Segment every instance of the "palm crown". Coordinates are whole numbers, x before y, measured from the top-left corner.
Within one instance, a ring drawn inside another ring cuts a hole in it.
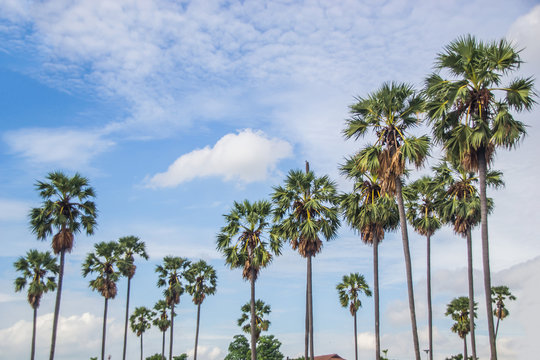
[[[255,327],[256,338],[258,341],[261,331],[267,331],[271,323],[270,320],[263,318],[271,313],[271,309],[270,305],[265,304],[263,300],[257,299],[255,302]],[[242,315],[237,321],[238,324],[242,329],[245,333],[250,333],[251,329],[250,318],[250,301],[241,307]]]
[[[135,332],[137,336],[141,336],[146,330],[150,329],[151,325],[151,320],[154,315],[155,317],[155,312],[143,306],[144,307],[139,307],[135,308],[134,312],[130,317],[130,326],[133,332]]]
[[[426,236],[430,236],[442,226],[437,211],[438,201],[441,197],[440,190],[432,177],[424,176],[405,187],[403,191],[407,209],[407,218],[416,231],[420,234]]]
[[[166,331],[169,327],[171,323],[171,322],[168,317],[167,312],[169,308],[166,301],[164,300],[159,300],[154,306],[154,311],[155,309],[157,313],[153,316],[157,316],[152,320],[153,324],[159,328],[162,332]]]
[[[84,277],[91,273],[96,273],[98,274],[96,278],[90,281],[90,287],[94,290],[100,292],[102,296],[108,299],[111,299],[115,297],[117,293],[117,289],[116,282],[119,278],[119,274],[115,266],[117,261],[116,254],[118,250],[118,243],[113,241],[109,242],[101,242],[94,245],[95,252],[89,253],[82,267],[82,273]]]
[[[135,273],[136,267],[134,264],[134,255],[138,255],[143,258],[147,260],[148,258],[146,251],[145,243],[141,241],[138,237],[134,236],[128,236],[122,237],[118,240],[118,246],[117,253],[118,259],[118,268],[122,275],[131,279]]]
[[[450,317],[456,322],[452,325],[451,330],[456,333],[463,339],[471,330],[469,318],[470,315],[469,310],[469,298],[464,296],[461,297],[455,298],[447,305],[447,309],[445,315]],[[474,317],[477,318],[476,311],[477,307],[477,303],[475,301],[474,306]]]
[[[350,314],[354,316],[362,304],[358,296],[362,293],[369,297],[372,295],[371,291],[363,275],[361,275],[358,273],[351,273],[351,274],[343,276],[342,282],[337,285],[336,288],[338,291],[339,300],[342,307],[349,307]]]
[[[211,266],[207,264],[203,259],[191,265],[192,266],[185,272],[185,277],[188,282],[186,290],[191,296],[192,294],[194,304],[198,305],[203,302],[207,295],[212,295],[216,293],[217,278],[215,269]]]
[[[184,292],[184,286],[182,283],[185,271],[190,266],[190,261],[185,258],[180,257],[166,256],[163,260],[163,265],[157,265],[155,270],[159,276],[157,284],[158,287],[168,286],[164,291],[164,295],[167,303],[170,306],[174,304],[178,304],[180,301],[180,297]]]

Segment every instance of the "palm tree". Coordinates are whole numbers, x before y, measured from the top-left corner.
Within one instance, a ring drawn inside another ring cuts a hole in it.
[[[153,324],[161,330],[162,334],[162,347],[161,360],[166,360],[164,353],[165,353],[165,334],[171,324],[171,322],[168,317],[167,312],[170,309],[165,300],[160,300],[155,304],[154,308],[157,312],[157,316],[153,320]]]
[[[50,252],[42,252],[32,249],[27,252],[26,257],[20,257],[14,264],[16,271],[20,272],[21,276],[16,278],[14,283],[16,292],[21,292],[28,284],[28,291],[27,295],[28,301],[33,310],[33,326],[31,352],[31,360],[33,360],[35,356],[36,323],[37,315],[37,310],[39,307],[41,298],[44,293],[55,290],[57,285],[55,279],[59,269],[56,258],[52,256]],[[48,273],[54,276],[47,276]]]
[[[423,111],[424,104],[421,96],[417,94],[409,84],[385,83],[379,89],[364,98],[357,98],[358,102],[351,107],[352,118],[348,120],[344,132],[345,137],[357,139],[364,136],[371,128],[378,138],[375,143],[364,148],[355,157],[354,171],[377,173],[380,179],[383,192],[395,197],[398,206],[408,288],[408,296],[414,348],[416,360],[420,360],[420,351],[419,347],[412,277],[412,269],[405,211],[402,192],[402,176],[406,171],[405,167],[407,163],[412,163],[417,167],[421,166],[428,153],[429,147],[429,138],[425,136],[417,137],[409,135],[408,131],[419,124],[418,114]]]
[[[50,172],[47,177],[48,182],[36,182],[35,187],[43,201],[41,207],[30,209],[30,223],[32,232],[36,235],[39,240],[44,240],[55,232],[52,241],[52,248],[55,254],[60,254],[60,259],[57,291],[55,304],[50,355],[50,360],[54,359],[57,329],[61,298],[64,270],[65,253],[72,251],[74,240],[74,234],[78,233],[83,230],[89,235],[93,234],[97,215],[95,204],[90,199],[95,197],[94,190],[89,185],[88,179],[76,173],[72,178],[67,176],[61,172]]]
[[[224,254],[226,263],[232,268],[243,268],[243,278],[250,281],[251,291],[251,359],[256,360],[256,335],[255,312],[255,284],[260,270],[269,265],[275,255],[281,255],[281,243],[271,230],[271,225],[268,220],[271,214],[271,204],[267,201],[257,201],[252,204],[247,200],[241,203],[235,202],[230,213],[225,215],[226,225],[221,230],[217,237],[217,249]],[[268,242],[264,240],[263,235],[267,231],[269,236]]]
[[[509,314],[509,311],[506,309],[504,301],[508,300],[512,300],[512,301],[517,299],[509,290],[508,286],[495,286],[497,287],[492,287],[491,292],[491,296],[492,302],[496,307],[493,314],[497,319],[495,334],[495,337],[497,337],[499,325],[500,320],[504,320]]]
[[[143,306],[141,307],[136,307],[133,313],[129,318],[131,330],[141,339],[140,348],[140,359],[143,360],[143,335],[146,330],[150,329],[151,325],[152,318],[156,313]]]
[[[526,133],[524,124],[514,118],[510,111],[520,112],[524,110],[531,110],[534,104],[533,78],[516,78],[505,86],[501,85],[503,78],[518,69],[522,62],[519,53],[512,44],[503,39],[487,43],[477,40],[474,36],[468,35],[457,39],[445,47],[444,52],[438,54],[435,64],[436,70],[447,72],[450,78],[445,79],[438,73],[431,74],[426,80],[427,109],[436,140],[443,145],[447,158],[460,161],[467,170],[472,170],[479,173],[479,192],[481,207],[481,226],[484,285],[491,355],[492,360],[497,359],[490,293],[491,285],[488,232],[488,206],[486,190],[487,169],[493,158],[496,147],[510,149],[515,148]]]
[[[182,283],[185,271],[190,266],[190,261],[185,258],[180,257],[166,256],[163,260],[163,265],[157,265],[155,270],[159,275],[157,286],[159,287],[168,286],[164,291],[165,300],[170,308],[170,316],[171,320],[170,329],[170,339],[169,360],[172,360],[173,348],[173,341],[174,319],[175,314],[174,310],[175,304],[180,303],[180,297],[184,292],[184,287]]]
[[[117,288],[116,283],[119,277],[119,272],[115,268],[117,260],[116,255],[118,251],[118,242],[110,241],[112,242],[101,242],[94,245],[95,253],[89,253],[85,261],[82,266],[82,274],[85,278],[89,273],[97,273],[97,277],[89,282],[89,284],[92,290],[100,292],[104,299],[104,310],[103,321],[102,340],[101,359],[104,360],[105,348],[108,299],[114,299],[117,293]]]
[[[353,192],[346,194],[340,195],[340,207],[346,221],[356,232],[360,233],[361,238],[364,243],[372,245],[373,249],[374,296],[374,303],[376,355],[375,359],[381,359],[379,318],[378,246],[384,237],[385,231],[390,231],[395,229],[399,223],[399,217],[397,207],[395,201],[386,194],[382,194],[380,184],[376,174],[362,173],[354,173],[352,167],[354,163],[353,159],[348,159],[346,164],[341,168],[344,174],[355,181]]]
[[[475,185],[478,179],[473,172],[467,171],[457,162],[451,163],[443,162],[433,169],[436,175],[435,179],[438,189],[443,191],[443,194],[438,193],[439,199],[437,201],[438,211],[442,221],[453,225],[454,232],[466,238],[467,246],[467,254],[469,293],[469,312],[473,313],[474,301],[473,266],[472,243],[471,229],[480,223],[480,201]],[[488,185],[495,187],[503,186],[502,173],[495,171],[489,171],[487,177],[488,181]],[[474,317],[470,317],[471,344],[473,359],[476,359],[476,343]],[[492,199],[488,199],[488,208],[491,213],[493,206]]]
[[[466,337],[471,329],[470,325],[471,323],[469,319],[470,315],[469,308],[469,299],[463,296],[458,298],[454,298],[447,306],[446,316],[450,316],[455,322],[451,328],[452,332],[457,333],[459,337],[463,339],[464,343],[464,349],[463,358],[468,360],[467,352],[467,348]],[[477,303],[474,303],[474,318],[476,315]]]
[[[341,283],[337,284],[336,288],[338,292],[340,303],[342,307],[348,307],[351,314],[354,318],[354,328],[355,350],[355,359],[358,360],[357,337],[357,312],[362,305],[359,296],[362,293],[369,297],[372,295],[371,291],[363,276],[358,273],[352,273],[349,275],[344,275]]]
[[[404,190],[404,195],[406,200],[407,218],[417,233],[426,237],[427,247],[426,245],[427,273],[427,295],[428,317],[428,355],[430,360],[433,360],[433,331],[431,289],[431,236],[441,227],[441,222],[436,212],[437,208],[436,200],[437,196],[437,188],[432,178],[425,176],[409,184]]]
[[[130,290],[131,280],[135,274],[136,268],[134,261],[134,255],[138,255],[148,261],[148,256],[145,247],[145,243],[135,236],[127,236],[125,237],[121,237],[118,241],[119,245],[118,250],[119,251],[118,258],[118,268],[121,274],[128,279],[127,289],[125,317],[123,351],[123,359],[126,360],[127,330],[128,324],[129,308]]]
[[[312,258],[322,250],[322,244],[321,237],[329,240],[335,237],[340,224],[338,216],[338,201],[335,183],[328,176],[316,177],[310,169],[307,161],[305,173],[300,170],[290,170],[283,186],[273,187],[272,199],[275,205],[274,216],[277,227],[278,236],[285,241],[289,241],[293,249],[298,251],[301,256],[307,259],[306,304],[306,337],[305,358],[308,358],[308,342],[311,360],[314,359],[313,325],[312,274]]]
[[[197,354],[200,318],[200,309],[202,303],[208,295],[214,295],[216,291],[217,277],[215,269],[210,265],[207,264],[203,259],[192,265],[185,273],[185,277],[188,282],[186,290],[192,297],[193,302],[197,307],[197,320],[195,341],[194,354],[194,360],[197,360]]]
[[[258,342],[260,335],[261,331],[267,331],[271,323],[268,319],[265,319],[265,316],[269,315],[271,311],[270,305],[265,304],[263,300],[257,299],[255,303],[255,318],[256,338],[256,342]],[[239,327],[246,333],[251,333],[251,306],[250,301],[241,307],[242,315],[237,321]]]

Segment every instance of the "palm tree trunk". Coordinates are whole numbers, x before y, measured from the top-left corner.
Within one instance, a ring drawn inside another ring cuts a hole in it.
[[[309,300],[308,302],[309,297],[308,293],[307,276],[308,271],[306,271],[306,304],[305,309],[306,307],[305,322],[305,354],[304,359],[307,360],[309,355]],[[306,263],[307,265],[307,260]]]
[[[54,358],[56,338],[59,313],[61,298],[63,280],[64,270],[64,265],[65,251],[63,248],[60,252],[60,261],[59,270],[57,291],[56,296],[54,317],[53,321],[52,334],[50,354],[49,360],[53,360]]]
[[[379,360],[380,358],[380,339],[379,316],[379,295],[378,262],[378,247],[379,241],[376,235],[373,240],[374,240],[373,245],[373,262],[374,284],[374,300],[375,326],[376,358],[374,359]]]
[[[201,305],[199,302],[197,309],[197,314],[196,333],[195,339],[194,356],[194,360],[197,360],[197,356],[198,340],[199,334],[200,316],[200,309]]]
[[[487,165],[485,151],[482,147],[478,152],[478,163],[480,196],[481,210],[481,227],[482,249],[484,280],[484,287],[488,325],[488,330],[491,354],[490,360],[497,360],[497,355],[494,330],[492,305],[491,300],[491,282],[489,256],[488,223],[488,214],[486,186]]]
[[[106,324],[108,305],[108,299],[109,298],[105,297],[104,311],[103,320],[102,340],[101,359],[102,360],[104,360],[105,349],[106,329]]]
[[[354,334],[355,352],[355,360],[358,360],[358,355],[357,338],[357,316],[355,311],[354,318]]]
[[[162,331],[162,360],[165,360],[166,359],[164,354],[165,350],[165,341],[166,331]]]
[[[409,245],[407,229],[407,223],[402,193],[402,185],[401,180],[398,176],[396,179],[396,198],[398,206],[402,238],[406,269],[406,273],[408,289],[408,296],[412,329],[413,342],[416,360],[420,360],[420,352],[416,319],[414,295],[412,275],[412,268]]]
[[[433,325],[432,316],[432,310],[431,287],[431,236],[429,233],[427,236],[427,257],[426,255],[427,261],[427,295],[428,317],[428,347],[429,351],[428,352],[429,360],[433,360],[433,338],[432,323]]]
[[[141,333],[141,337],[140,350],[141,354],[140,356],[140,360],[143,360],[143,333]]]
[[[497,338],[499,325],[500,318],[497,315],[497,319],[495,333],[495,339]]]
[[[31,360],[34,360],[35,356],[35,348],[36,332],[36,328],[37,312],[37,308],[36,305],[33,309],[33,325],[32,336],[31,355]]]
[[[251,288],[251,301],[250,305],[251,319],[251,360],[256,360],[256,344],[257,340],[256,336],[255,309],[255,270],[253,267],[251,270],[250,282]]]
[[[312,280],[312,258],[311,254],[308,258],[308,299],[309,321],[310,355],[310,360],[314,360],[314,344],[313,321],[313,313]]]
[[[126,305],[125,318],[124,340],[123,345],[123,360],[127,359],[126,358],[126,353],[127,337],[128,323],[129,307],[130,289],[130,285],[131,277],[128,276],[127,293]]]
[[[464,342],[464,360],[468,360],[468,354],[467,347],[466,336],[463,338]]]
[[[172,302],[171,307],[171,317],[170,336],[169,357],[169,360],[172,360],[173,348],[173,336],[174,318],[174,302]]]
[[[477,360],[476,354],[475,331],[474,308],[474,296],[473,273],[473,263],[472,246],[472,242],[471,229],[469,228],[466,233],[467,243],[468,272],[468,278],[469,284],[468,288],[469,294],[469,313],[471,345],[472,353],[473,360]]]

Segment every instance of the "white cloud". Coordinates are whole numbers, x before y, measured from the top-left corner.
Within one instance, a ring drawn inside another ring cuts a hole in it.
[[[0,198],[0,221],[18,221],[25,220],[28,214],[30,208],[30,204],[26,202],[22,201],[14,200],[10,199]]]
[[[195,150],[181,156],[170,166],[166,172],[156,174],[149,179],[148,186],[156,188],[161,187],[174,187],[180,184],[197,178],[212,177],[219,177],[227,181],[234,180],[247,183],[264,180],[275,167],[279,161],[292,155],[292,148],[290,144],[282,140],[268,138],[263,132],[247,129],[235,134],[228,134],[222,137],[212,148],[208,146],[202,149]]]
[[[540,5],[536,5],[530,12],[525,15],[520,17],[513,23],[508,32],[507,37],[516,43],[519,48],[524,48],[522,56],[526,63],[536,68],[537,71],[540,70],[539,66],[540,60],[540,45],[537,38],[537,34],[540,33]]]
[[[45,163],[65,167],[71,169],[79,169],[89,164],[92,158],[111,148],[115,144],[111,141],[106,139],[97,132],[66,129],[59,128],[55,129],[34,128],[7,132],[4,134],[3,139],[7,144],[11,152],[23,157],[34,163]]]

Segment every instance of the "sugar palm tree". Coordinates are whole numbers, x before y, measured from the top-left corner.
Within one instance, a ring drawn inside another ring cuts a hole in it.
[[[255,284],[260,270],[269,265],[275,255],[281,255],[281,241],[273,234],[271,224],[269,220],[272,211],[271,204],[267,201],[259,201],[251,203],[246,199],[243,203],[235,202],[229,214],[224,215],[226,224],[221,230],[217,237],[217,249],[222,252],[225,257],[225,262],[232,268],[243,268],[243,278],[250,281],[251,293],[251,359],[256,360],[256,335],[255,312]],[[268,235],[268,240],[264,240],[264,235]]]
[[[466,238],[467,246],[468,279],[469,295],[469,312],[473,313],[474,301],[473,266],[472,241],[471,230],[480,223],[481,218],[480,214],[481,208],[480,200],[476,186],[478,179],[473,172],[467,171],[457,162],[451,163],[447,162],[443,162],[434,168],[435,174],[435,182],[438,188],[443,191],[442,196],[439,196],[438,205],[438,211],[442,221],[453,225],[454,232]],[[487,180],[488,185],[496,188],[504,185],[501,172],[496,171],[488,171]],[[476,359],[476,343],[474,317],[470,317],[471,344],[473,359]],[[491,213],[493,206],[492,199],[488,199],[488,208]]]
[[[471,323],[469,319],[470,315],[469,308],[469,298],[461,296],[463,297],[454,298],[447,306],[446,316],[450,316],[455,322],[451,328],[452,332],[457,333],[459,337],[463,339],[464,345],[464,349],[463,358],[468,360],[467,350],[467,346],[466,337],[471,329],[470,325]],[[476,315],[477,303],[474,303],[474,318]]]
[[[158,327],[162,334],[162,347],[161,360],[165,360],[165,338],[166,332],[172,323],[168,317],[167,312],[170,309],[165,300],[160,300],[154,305],[154,310],[156,310],[156,316],[153,320],[154,326]]]
[[[141,340],[140,345],[140,359],[143,360],[143,335],[146,330],[150,329],[152,322],[152,317],[155,316],[155,312],[143,306],[141,307],[135,307],[133,314],[129,317],[130,322],[130,326],[132,330]]]
[[[102,339],[101,360],[104,360],[106,335],[106,330],[108,303],[108,299],[114,299],[117,293],[117,288],[116,283],[120,275],[116,267],[118,247],[118,242],[110,241],[112,242],[101,242],[94,245],[95,252],[89,253],[85,261],[82,266],[82,275],[85,277],[92,273],[96,273],[97,277],[89,282],[89,284],[93,291],[98,291],[104,298],[104,311],[103,320]]]
[[[361,138],[371,129],[377,137],[375,143],[364,148],[355,156],[355,171],[377,173],[380,179],[383,192],[395,197],[398,207],[406,270],[409,306],[411,321],[414,348],[416,360],[420,360],[412,275],[412,269],[407,228],[407,223],[402,192],[403,181],[402,177],[406,170],[406,163],[412,163],[419,168],[428,154],[429,146],[429,138],[425,136],[417,137],[408,134],[409,130],[419,124],[418,114],[423,111],[424,104],[421,96],[417,94],[409,84],[385,83],[379,89],[364,98],[357,98],[358,102],[350,107],[352,116],[347,122],[344,134],[346,138]]]
[[[335,237],[340,224],[338,216],[338,198],[335,184],[328,176],[316,177],[314,173],[308,169],[310,164],[306,161],[306,171],[292,170],[288,173],[284,186],[273,187],[272,199],[275,205],[274,220],[277,224],[278,235],[282,240],[290,242],[292,248],[307,260],[306,301],[306,337],[305,358],[308,359],[308,342],[309,344],[309,357],[313,360],[314,356],[313,325],[312,274],[312,258],[322,250],[322,238],[329,240]]]
[[[197,360],[197,353],[199,332],[200,320],[200,311],[201,305],[207,296],[214,295],[216,291],[217,279],[216,271],[212,266],[207,264],[203,259],[191,265],[192,266],[185,272],[185,277],[188,282],[186,290],[192,297],[193,302],[197,307],[197,320],[195,341],[194,354],[194,360]]]
[[[128,279],[127,289],[124,333],[123,352],[123,359],[126,360],[127,331],[128,323],[131,280],[135,274],[136,266],[134,263],[134,256],[138,255],[147,261],[148,257],[145,247],[145,243],[135,236],[128,236],[122,237],[118,240],[119,247],[118,248],[118,269],[122,275]]]
[[[265,319],[265,316],[269,315],[271,311],[270,305],[265,304],[263,300],[257,299],[255,303],[255,316],[256,338],[256,342],[258,342],[260,335],[262,331],[267,331],[271,323],[268,319]],[[251,306],[250,301],[241,307],[242,315],[237,321],[239,327],[246,333],[250,333],[251,329]]]
[[[502,85],[502,81],[511,73],[517,70],[522,62],[518,50],[504,39],[487,43],[468,35],[451,42],[436,58],[435,66],[437,70],[446,72],[450,77],[444,78],[437,72],[426,78],[427,111],[432,123],[435,139],[442,144],[449,159],[460,161],[466,169],[478,172],[480,189],[482,250],[486,304],[491,355],[492,360],[497,359],[490,294],[491,284],[489,257],[488,224],[488,207],[486,189],[486,180],[488,167],[497,148],[511,149],[516,147],[526,132],[524,124],[514,118],[511,112],[520,112],[524,110],[531,110],[534,104],[533,78],[515,78],[507,85]]]
[[[28,285],[27,299],[33,310],[33,320],[31,352],[31,360],[33,360],[35,356],[36,325],[37,313],[41,298],[43,294],[56,289],[56,275],[58,274],[59,268],[55,257],[52,256],[50,252],[39,252],[38,250],[32,249],[27,252],[26,257],[20,257],[14,264],[15,270],[22,274],[15,279],[15,291],[20,292]]]
[[[163,293],[168,306],[170,307],[170,316],[171,322],[170,329],[169,360],[172,360],[173,348],[173,341],[174,319],[175,314],[174,310],[175,304],[180,303],[180,297],[185,291],[183,282],[185,272],[190,265],[190,261],[185,258],[180,257],[166,256],[163,260],[163,265],[157,265],[155,270],[158,274],[159,278],[157,284],[158,287],[162,287],[167,286]]]
[[[60,258],[57,290],[52,331],[51,347],[49,359],[53,360],[54,358],[57,330],[64,272],[64,261],[66,252],[71,252],[74,241],[74,235],[82,230],[88,235],[93,234],[96,223],[97,212],[95,204],[91,199],[95,197],[94,191],[86,178],[76,173],[72,178],[67,176],[61,172],[50,172],[47,177],[47,181],[37,181],[35,187],[43,201],[41,207],[30,209],[30,224],[32,232],[36,235],[39,240],[45,240],[54,233],[52,240],[52,248],[55,254],[60,254]]]
[[[505,306],[504,302],[508,300],[512,300],[512,301],[517,299],[509,290],[508,286],[495,286],[497,287],[492,287],[491,291],[491,295],[492,303],[495,304],[494,316],[498,318],[497,319],[495,334],[495,337],[497,337],[499,325],[500,320],[504,320],[509,314],[508,310]]]
[[[362,305],[358,295],[364,294],[369,297],[372,295],[371,291],[363,275],[356,273],[352,273],[349,275],[344,275],[341,283],[337,284],[336,288],[338,292],[339,300],[342,307],[349,307],[349,310],[354,319],[354,328],[355,350],[355,359],[358,360],[357,335],[357,312]]]
[[[404,190],[404,195],[406,200],[407,218],[417,233],[426,237],[427,285],[428,326],[428,355],[430,360],[433,360],[433,330],[432,311],[431,288],[431,237],[441,226],[441,222],[437,213],[437,203],[436,201],[438,189],[432,178],[425,176],[409,184]]]
[[[373,247],[374,300],[375,333],[376,353],[376,359],[381,358],[379,316],[378,246],[383,239],[386,231],[394,230],[399,225],[399,219],[398,210],[395,201],[386,194],[382,194],[380,184],[376,174],[362,173],[355,173],[352,168],[354,164],[354,159],[348,159],[346,163],[342,168],[342,172],[348,177],[355,181],[354,187],[352,192],[340,196],[340,207],[346,221],[355,231],[359,233],[363,242]]]

